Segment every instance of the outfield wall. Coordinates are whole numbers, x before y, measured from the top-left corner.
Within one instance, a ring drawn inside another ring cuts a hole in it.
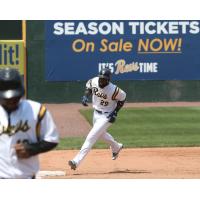
[[[55,82],[49,82],[45,81],[45,44],[44,46],[45,32],[44,21],[27,21],[27,76],[28,98],[43,102],[50,103],[80,102],[80,99],[83,93],[85,86],[85,81],[77,81]],[[175,80],[171,81],[167,80],[163,81],[155,80],[137,80],[132,81],[112,81],[115,83],[127,92],[127,102],[152,102],[177,101],[200,101],[200,81],[179,81]]]

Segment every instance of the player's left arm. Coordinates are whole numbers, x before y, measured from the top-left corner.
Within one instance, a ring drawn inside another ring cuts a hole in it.
[[[59,142],[59,136],[54,122],[52,118],[50,113],[47,111],[46,110],[45,114],[40,122],[41,123],[39,127],[40,127],[38,138],[38,142],[32,143],[26,140],[24,141],[18,141],[16,145],[15,146],[16,153],[19,159],[20,158],[28,158],[35,155],[46,152],[51,150],[57,146]]]
[[[44,140],[41,141],[36,143],[30,143],[26,140],[22,141],[18,141],[18,142],[15,146],[16,153],[18,158],[25,159],[23,158],[28,158],[32,156],[49,151],[56,147],[58,143],[48,142]]]
[[[114,93],[112,98],[117,101],[117,105],[113,112],[108,116],[109,120],[110,123],[114,123],[116,119],[117,115],[119,111],[124,105],[126,98],[126,93],[122,90],[119,88],[117,86],[115,91],[117,92]]]
[[[118,87],[116,89],[116,94],[114,94],[113,100],[117,101],[117,105],[115,109],[116,112],[118,112],[123,106],[125,102],[126,98],[126,94],[123,90]]]

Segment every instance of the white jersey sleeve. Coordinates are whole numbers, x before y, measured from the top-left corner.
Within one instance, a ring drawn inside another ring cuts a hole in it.
[[[59,134],[58,133],[56,126],[50,113],[46,108],[45,106],[40,104],[40,106],[39,110],[37,114],[36,129],[36,133],[37,141],[46,140],[44,141],[58,143]]]
[[[116,86],[115,90],[112,96],[112,100],[123,101],[126,99],[126,94],[123,90]]]
[[[44,117],[41,122],[40,139],[44,140],[48,142],[52,142],[57,143],[59,142],[58,132],[55,124],[49,111],[47,110]]]
[[[92,79],[91,79],[87,81],[86,86],[87,89],[92,89]]]

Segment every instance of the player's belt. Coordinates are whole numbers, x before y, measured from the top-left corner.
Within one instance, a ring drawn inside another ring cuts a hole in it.
[[[99,113],[99,114],[110,113],[108,112],[103,112],[95,109],[95,111]]]

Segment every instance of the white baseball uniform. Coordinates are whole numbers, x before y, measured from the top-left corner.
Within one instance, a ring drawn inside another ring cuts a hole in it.
[[[59,138],[57,130],[51,115],[45,107],[39,103],[29,100],[21,99],[18,108],[10,114],[8,114],[1,105],[0,108],[0,178],[30,178],[34,176],[38,172],[39,168],[39,162],[38,155],[25,159],[19,159],[16,154],[14,146],[18,141],[28,140],[30,144],[31,143],[35,143],[40,140],[44,140],[50,142],[58,143]]]
[[[100,88],[98,82],[99,78],[95,76],[95,78],[89,80],[86,84],[86,88],[91,89],[92,91],[92,102],[94,110],[93,117],[93,126],[88,135],[81,149],[78,154],[77,154],[73,160],[76,164],[76,166],[78,166],[87,154],[98,139],[102,139],[107,143],[109,144],[112,150],[112,152],[116,152],[119,150],[120,146],[114,139],[107,131],[107,128],[112,124],[107,121],[109,121],[108,116],[116,107],[118,101],[124,101],[126,97],[126,93],[118,87],[110,82],[109,83],[106,87],[102,88]]]

